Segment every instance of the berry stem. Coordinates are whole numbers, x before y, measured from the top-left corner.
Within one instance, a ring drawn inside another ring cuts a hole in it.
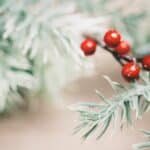
[[[112,54],[112,55],[118,63],[122,66],[124,66],[125,62],[134,62],[135,60],[139,61],[139,60],[134,58],[134,57],[127,55],[120,55],[115,51],[111,50],[111,48],[107,47],[109,46],[104,45],[99,41],[95,39],[96,43],[102,48]],[[90,40],[90,37],[86,35],[84,35],[85,38],[89,38]]]
[[[112,51],[109,47],[105,46],[104,46],[99,42],[97,40],[97,42],[101,48],[102,48],[112,54],[112,55],[118,63],[122,66],[124,66],[124,62],[122,61],[130,62],[134,61],[134,58],[128,55],[120,55],[114,51]]]
[[[111,53],[112,55],[118,63],[122,66],[125,64],[121,61],[121,59],[117,53],[111,50],[106,46],[99,45],[103,48],[103,49]]]

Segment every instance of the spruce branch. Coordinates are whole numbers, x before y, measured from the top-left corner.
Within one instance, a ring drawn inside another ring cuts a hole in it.
[[[6,72],[10,72],[11,67],[11,75],[6,78],[7,82],[3,82],[5,87],[7,87],[8,91],[12,88],[7,85],[11,85],[17,89],[16,91],[12,91],[13,97],[19,97],[20,85],[25,89],[29,89],[29,86],[31,91],[36,89],[34,94],[41,92],[48,95],[53,99],[57,97],[59,91],[66,82],[71,79],[78,76],[80,72],[86,71],[85,69],[89,70],[91,63],[87,62],[79,48],[77,43],[79,43],[81,38],[81,30],[85,29],[86,24],[88,29],[91,26],[98,26],[99,21],[103,22],[102,18],[97,17],[90,19],[82,14],[78,13],[75,2],[71,2],[64,3],[46,0],[36,0],[31,1],[21,0],[18,1],[14,0],[5,0],[0,2],[0,47],[5,54],[1,56],[2,58],[0,63],[5,64],[10,63],[6,68],[6,65],[1,65],[0,73],[3,74],[3,69]],[[7,97],[9,96],[8,92],[2,91],[1,95],[3,96],[2,101],[7,104]],[[36,87],[31,86],[36,79]],[[22,102],[22,98],[17,98],[17,101]],[[81,22],[82,26],[77,23]],[[3,63],[3,60],[7,62]]]
[[[36,3],[32,3],[28,5],[22,0],[18,2],[12,0],[11,2],[7,1],[0,7],[1,13],[2,26],[3,32],[2,36],[3,40],[12,39],[14,47],[20,50],[20,55],[26,58],[32,63],[33,71],[34,76],[38,77],[39,89],[37,92],[44,92],[54,98],[56,98],[61,87],[69,80],[79,75],[80,72],[84,69],[91,66],[91,65],[84,57],[77,45],[80,41],[80,28],[75,33],[75,29],[78,24],[75,20],[77,19],[81,21],[81,16],[75,13],[76,9],[75,4],[70,3],[59,5],[53,5],[54,1],[51,3],[47,1],[37,1]],[[85,23],[87,18],[84,18]],[[76,33],[79,32],[79,34]]]
[[[118,118],[120,121],[120,127],[122,128],[125,123],[132,124],[133,118],[132,112],[136,112],[136,119],[141,118],[145,112],[149,111],[150,105],[150,89],[149,84],[150,80],[148,72],[143,71],[140,77],[143,81],[143,83],[137,81],[133,82],[127,88],[119,83],[112,81],[109,77],[105,77],[117,94],[111,98],[107,98],[98,91],[96,92],[100,98],[104,102],[100,103],[81,103],[76,105],[70,108],[79,113],[79,125],[75,129],[75,133],[79,132],[83,133],[83,138],[87,138],[96,130],[98,134],[97,139],[104,135],[108,128],[114,123],[114,127],[118,122]],[[110,27],[114,26],[113,27],[120,30],[128,40],[131,44],[133,48],[133,52],[137,62],[140,62],[143,57],[150,54],[150,48],[148,43],[149,39],[149,29],[146,27],[141,29],[141,24],[144,24],[143,19],[147,25],[149,21],[149,11],[146,10],[146,7],[138,12],[129,14],[124,14],[124,10],[126,13],[126,9],[117,9],[110,11],[105,9],[106,5],[114,1],[105,1],[104,5],[101,5],[104,9],[95,10],[98,8],[97,2],[93,10],[94,14],[95,12],[103,10],[101,13],[106,17],[110,17],[112,22],[110,23]],[[102,45],[99,41],[102,37],[100,38],[94,34],[92,36],[85,33],[85,37],[91,37],[96,40],[100,47],[107,51],[111,53],[116,60],[122,65],[124,65],[124,62],[128,62],[135,61],[134,57],[124,56],[119,56],[113,51],[107,47]],[[129,1],[130,5],[127,5],[128,7],[133,6]],[[102,4],[100,0],[98,2]],[[149,148],[148,142],[147,147]],[[100,131],[97,129],[100,128]],[[119,118],[118,117],[119,114]]]
[[[136,117],[137,119],[141,117],[142,117],[145,112],[149,111],[150,105],[150,79],[148,75],[144,73],[144,77],[143,81],[144,81],[142,84],[137,82],[133,83],[127,88],[120,84],[120,83],[112,81],[109,77],[106,76],[104,77],[109,83],[112,87],[118,94],[118,92],[120,93],[111,98],[106,98],[98,91],[96,92],[97,94],[103,102],[104,103],[84,103],[78,104],[73,107],[73,110],[79,113],[80,117],[80,121],[79,125],[75,129],[75,133],[81,131],[82,129],[84,133],[82,138],[86,138],[91,134],[100,126],[101,131],[100,132],[97,137],[98,139],[102,136],[103,136],[113,121],[114,121],[114,125],[117,123],[118,119],[118,114],[120,114],[120,127],[123,127],[124,123],[131,124],[133,119],[132,116],[132,112],[136,111]]]
[[[0,93],[0,113],[8,112],[14,107],[24,104],[26,105],[25,98],[28,98],[24,95],[26,92],[26,95],[33,95],[31,94],[36,88],[36,83],[37,85],[36,79],[33,74],[32,71],[32,66],[28,60],[25,57],[21,56],[16,47],[14,47],[9,39],[5,40],[4,40],[0,38],[0,80],[1,84]]]
[[[144,31],[141,31],[141,22],[143,23],[148,18],[148,14],[146,10],[144,10],[136,15],[135,13],[129,14],[124,14],[125,10],[120,8],[108,10],[108,5],[114,1],[108,0],[107,1],[99,0],[94,1],[88,0],[81,1],[81,0],[74,1],[66,0],[62,1],[48,0],[1,0],[0,3],[0,43],[5,54],[5,56],[12,59],[7,62],[11,62],[13,57],[16,66],[11,66],[14,76],[21,72],[22,82],[23,82],[24,76],[28,76],[29,80],[32,84],[36,78],[38,84],[36,92],[42,91],[46,91],[53,97],[57,96],[60,89],[67,81],[79,75],[79,72],[89,70],[90,64],[86,60],[81,52],[79,47],[82,37],[81,35],[82,31],[88,31],[90,28],[98,34],[103,30],[107,23],[108,23],[124,32],[126,36],[133,41],[134,46],[144,45],[142,52],[149,53],[148,45],[149,39],[149,33],[146,27]],[[5,70],[9,72],[9,67],[2,65],[0,70]],[[142,32],[143,36],[141,41],[141,35],[136,33],[135,29]],[[15,78],[14,84],[20,85]],[[17,89],[14,95],[20,94]],[[28,89],[28,85],[24,84],[24,87]],[[11,42],[6,46],[7,41]],[[103,14],[99,17],[95,17],[101,14]],[[132,26],[131,28],[130,22],[132,22]],[[22,65],[22,60],[25,60]],[[142,56],[143,54],[137,54]]]
[[[99,91],[96,92],[98,96],[102,99],[104,103],[102,104],[95,104],[85,103],[75,106],[75,111],[77,111],[80,115],[80,121],[81,123],[75,129],[75,133],[76,133],[82,130],[86,133],[83,134],[83,138],[87,138],[90,135],[100,126],[101,130],[99,135],[98,133],[97,139],[101,138],[107,130],[111,124],[111,123],[114,119],[114,126],[115,126],[118,120],[118,115],[121,111],[121,114],[119,118],[120,120],[120,127],[122,128],[125,122],[128,124],[132,124],[132,111],[136,111],[136,117],[137,119],[141,117],[144,113],[148,111],[150,107],[150,93],[149,95],[150,89],[149,83],[150,81],[150,73],[148,72],[144,73],[144,70],[142,76],[141,74],[141,79],[142,79],[144,83],[143,84],[139,83],[135,80],[133,80],[135,81],[129,85],[131,86],[127,88],[122,85],[119,83],[112,81],[109,77],[105,76],[104,77],[109,83],[115,91],[119,94],[109,99],[105,98]],[[136,61],[137,60],[133,57],[126,55],[118,55],[117,53],[106,46],[103,46],[101,43],[97,41],[102,48],[107,51],[111,53],[118,62],[122,65],[124,65],[123,61],[130,62]]]

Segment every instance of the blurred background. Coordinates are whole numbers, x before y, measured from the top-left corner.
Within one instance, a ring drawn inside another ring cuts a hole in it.
[[[72,135],[73,129],[78,123],[78,115],[74,112],[70,111],[68,107],[73,104],[80,102],[99,102],[98,98],[95,94],[95,89],[98,89],[108,97],[110,97],[114,94],[111,88],[102,76],[106,75],[116,81],[127,84],[123,79],[120,73],[120,66],[109,53],[98,47],[95,54],[90,57],[84,57],[80,50],[80,43],[85,34],[101,39],[105,30],[110,27],[115,27],[132,43],[135,56],[140,57],[148,53],[150,37],[149,20],[149,10],[150,2],[147,0],[135,0],[131,1],[125,0],[118,0],[114,1],[110,0],[52,0],[35,1],[27,0],[23,1],[19,0],[8,0],[6,6],[12,6],[10,11],[6,16],[2,14],[1,27],[7,29],[1,33],[7,37],[3,39],[11,38],[13,45],[19,51],[5,54],[10,56],[19,54],[22,49],[19,45],[28,45],[23,50],[27,55],[27,59],[32,66],[26,73],[30,72],[31,76],[38,78],[38,86],[36,83],[36,89],[38,94],[34,95],[35,89],[31,93],[26,95],[31,95],[32,99],[30,107],[26,110],[20,111],[13,109],[13,113],[9,114],[4,114],[0,119],[0,149],[5,150],[96,150],[101,149],[108,150],[113,149],[132,150],[132,144],[141,141],[142,135],[138,129],[149,129],[150,127],[148,114],[144,115],[143,120],[136,121],[133,127],[126,128],[122,131],[118,130],[115,134],[111,136],[111,129],[99,142],[92,137],[85,141],[81,140],[81,135]],[[22,30],[13,30],[13,27],[20,25],[21,20],[14,22],[12,18],[15,18],[19,12],[23,16],[29,16],[29,20],[31,27],[27,26]],[[39,30],[41,37],[35,41],[39,44],[32,52],[32,47],[27,41],[35,42],[28,35],[33,32],[32,36],[39,36],[34,30],[36,26]],[[18,79],[25,80],[22,84],[28,88],[27,82],[31,82],[31,78],[24,76],[18,76],[10,79],[14,81]],[[46,3],[46,7],[44,15],[38,21],[33,19],[44,10],[38,8],[45,8]],[[45,29],[41,29],[46,23],[51,31]],[[68,39],[74,42],[69,45],[65,45]],[[1,6],[5,6],[5,1],[0,1]],[[27,28],[27,34],[23,31]],[[41,64],[47,65],[44,68]],[[45,62],[48,58],[50,62]],[[50,19],[46,20],[49,15]],[[35,49],[39,50],[35,53]],[[143,53],[140,52],[141,48]],[[3,14],[2,9],[0,9]]]
[[[93,56],[93,60],[96,67],[94,72],[91,76],[80,78],[67,84],[65,88],[63,89],[61,94],[63,99],[63,102],[51,105],[49,102],[38,100],[32,109],[25,112],[18,112],[8,117],[1,118],[0,123],[0,148],[4,150],[44,150],[50,150],[48,149],[57,150],[88,150],[95,149],[93,150],[102,149],[108,150],[113,149],[132,150],[132,144],[141,141],[143,135],[139,131],[139,129],[150,129],[149,121],[150,123],[149,114],[146,114],[142,120],[136,121],[133,127],[125,128],[122,132],[118,129],[115,134],[111,136],[112,130],[110,131],[99,141],[95,140],[95,137],[92,137],[85,141],[82,140],[80,134],[76,135],[72,135],[73,129],[78,123],[77,119],[78,117],[76,113],[69,110],[68,107],[72,104],[85,101],[91,102],[95,102],[100,101],[95,94],[94,89],[99,89],[108,96],[112,96],[112,90],[106,82],[102,77],[103,73],[109,75],[112,79],[123,82],[122,78],[120,74],[120,67],[117,62],[113,59],[111,55],[104,53],[101,49]]]

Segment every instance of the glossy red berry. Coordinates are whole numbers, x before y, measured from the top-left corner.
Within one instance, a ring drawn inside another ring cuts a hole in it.
[[[130,80],[137,79],[139,77],[140,71],[140,67],[138,66],[139,65],[133,62],[131,62],[126,64],[125,64],[122,69],[122,74],[125,79]]]
[[[90,55],[94,54],[96,50],[97,42],[95,40],[91,39],[86,39],[81,43],[81,47],[80,45],[82,51],[83,51],[85,55]]]
[[[150,55],[148,55],[144,57],[142,61],[143,68],[150,71]]]
[[[114,47],[118,45],[120,42],[121,41],[121,37],[119,32],[115,30],[110,30],[106,32],[104,36],[104,41],[106,45],[110,47]]]
[[[114,50],[119,54],[122,55],[127,54],[130,50],[131,48],[128,42],[124,41],[121,41],[115,48]]]

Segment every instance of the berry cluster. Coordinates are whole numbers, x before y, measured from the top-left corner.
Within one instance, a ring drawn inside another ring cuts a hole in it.
[[[98,44],[106,50],[112,53],[115,58],[122,66],[122,74],[124,78],[130,81],[132,81],[139,78],[140,71],[141,69],[138,63],[136,62],[138,61],[142,63],[143,69],[150,71],[150,55],[146,56],[142,59],[141,60],[137,60],[137,59],[128,55],[126,55],[130,52],[131,48],[130,44],[126,41],[122,40],[122,38],[119,32],[113,29],[114,30],[109,30],[105,33],[104,38],[104,40],[105,46],[104,46],[94,39],[90,38],[87,38],[82,42],[80,47],[81,49],[87,57],[88,56],[94,54],[96,50],[96,48]]]
[[[129,43],[125,41],[121,40],[121,36],[119,32],[115,30],[110,30],[106,32],[104,36],[104,41],[107,46],[110,47],[114,48],[114,49],[118,54],[122,55],[127,54],[130,50],[131,49]]]

